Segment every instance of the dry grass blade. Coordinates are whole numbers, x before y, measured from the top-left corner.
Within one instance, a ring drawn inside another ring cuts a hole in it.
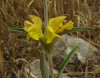
[[[2,42],[0,42],[0,71],[3,75],[4,69],[4,57],[2,49],[1,51]]]

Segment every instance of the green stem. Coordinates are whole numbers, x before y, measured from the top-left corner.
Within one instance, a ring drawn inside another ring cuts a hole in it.
[[[48,54],[48,59],[50,71],[50,74],[51,78],[54,78],[53,68],[52,55],[53,54]]]
[[[44,27],[47,26],[48,20],[48,5],[47,4],[48,0],[43,0],[44,6]]]
[[[40,66],[42,77],[43,78],[49,78],[49,74],[48,69],[45,58],[45,56],[44,52],[40,52]]]

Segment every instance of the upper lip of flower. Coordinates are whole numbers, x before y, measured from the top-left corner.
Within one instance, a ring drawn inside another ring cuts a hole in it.
[[[42,29],[41,31],[42,26],[42,22],[40,18],[36,16],[31,15],[29,16],[32,22],[32,23],[29,21],[25,20],[24,23],[24,29],[27,33],[28,31],[27,38],[28,39],[32,38],[31,37],[36,40],[40,40],[38,39],[43,37]]]
[[[66,17],[67,16],[59,16],[55,18],[51,18],[49,21],[47,28],[47,43],[51,43],[54,38],[57,37],[61,38],[61,36],[57,35],[60,33],[64,31],[65,30],[71,30],[73,27],[73,23],[74,22],[70,21],[64,25],[63,25],[62,21],[63,22]]]
[[[63,22],[66,17],[67,16],[57,16],[59,17],[52,18],[50,19],[48,25],[47,24],[46,35],[46,39],[47,39],[46,43],[51,43],[54,38],[57,37],[61,38],[62,37],[58,35],[59,33],[64,31],[65,30],[71,30],[73,27],[73,23],[74,22],[70,21],[64,25],[63,25],[62,21]],[[25,20],[24,23],[24,29],[27,33],[28,31],[28,33],[27,37],[31,37],[36,40],[39,40],[39,38],[43,38],[44,35],[43,35],[41,27],[42,29],[42,22],[40,18],[36,16],[31,15],[29,16],[31,20],[33,23],[32,23],[29,21]]]

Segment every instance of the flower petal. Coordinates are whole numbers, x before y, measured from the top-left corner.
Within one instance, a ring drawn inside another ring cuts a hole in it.
[[[47,43],[51,43],[54,38],[54,34],[52,33],[54,33],[53,29],[49,26],[47,26]]]
[[[51,43],[55,37],[57,37],[61,38],[61,36],[57,35],[54,31],[51,26],[47,26],[47,43]]]
[[[38,40],[39,40],[40,37],[39,37],[37,33],[33,32],[29,32],[29,34],[33,39]]]
[[[32,15],[29,15],[30,18],[33,23],[41,27],[42,27],[42,22],[40,18],[36,16]]]
[[[65,30],[71,30],[73,28],[73,24],[75,24],[71,21],[69,21],[69,22],[62,26],[57,32],[58,33],[63,32]]]
[[[43,35],[42,31],[40,27],[36,25],[31,26],[30,29],[29,27],[27,31],[30,36],[31,37],[36,40],[40,40],[38,39],[43,37]]]
[[[56,31],[60,28],[58,27],[62,25],[61,24],[66,17],[67,16],[58,16],[60,17],[52,18],[50,19],[48,25],[49,26],[51,26],[52,27],[54,31]]]
[[[32,37],[28,34],[26,36],[27,41],[28,40]]]
[[[42,31],[40,27],[36,25],[32,25],[34,26],[29,27],[27,31],[28,32],[34,32],[38,34],[42,34]]]
[[[24,29],[26,32],[28,28],[34,24],[29,21],[25,20],[24,23]]]

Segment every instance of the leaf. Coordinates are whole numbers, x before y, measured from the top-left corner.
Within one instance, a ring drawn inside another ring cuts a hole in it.
[[[96,28],[90,27],[75,27],[71,30],[66,30],[61,33],[60,34],[60,35],[71,32],[84,31],[90,30],[94,30]]]
[[[96,28],[90,27],[74,27],[71,31],[71,32],[82,31],[93,30]]]
[[[9,27],[8,30],[13,31],[26,33],[26,32],[23,28],[19,28]]]
[[[62,72],[63,74],[64,69],[67,64],[69,60],[73,54],[79,47],[80,46],[76,46],[68,55],[64,60],[61,65],[57,76],[56,78],[61,78]]]

